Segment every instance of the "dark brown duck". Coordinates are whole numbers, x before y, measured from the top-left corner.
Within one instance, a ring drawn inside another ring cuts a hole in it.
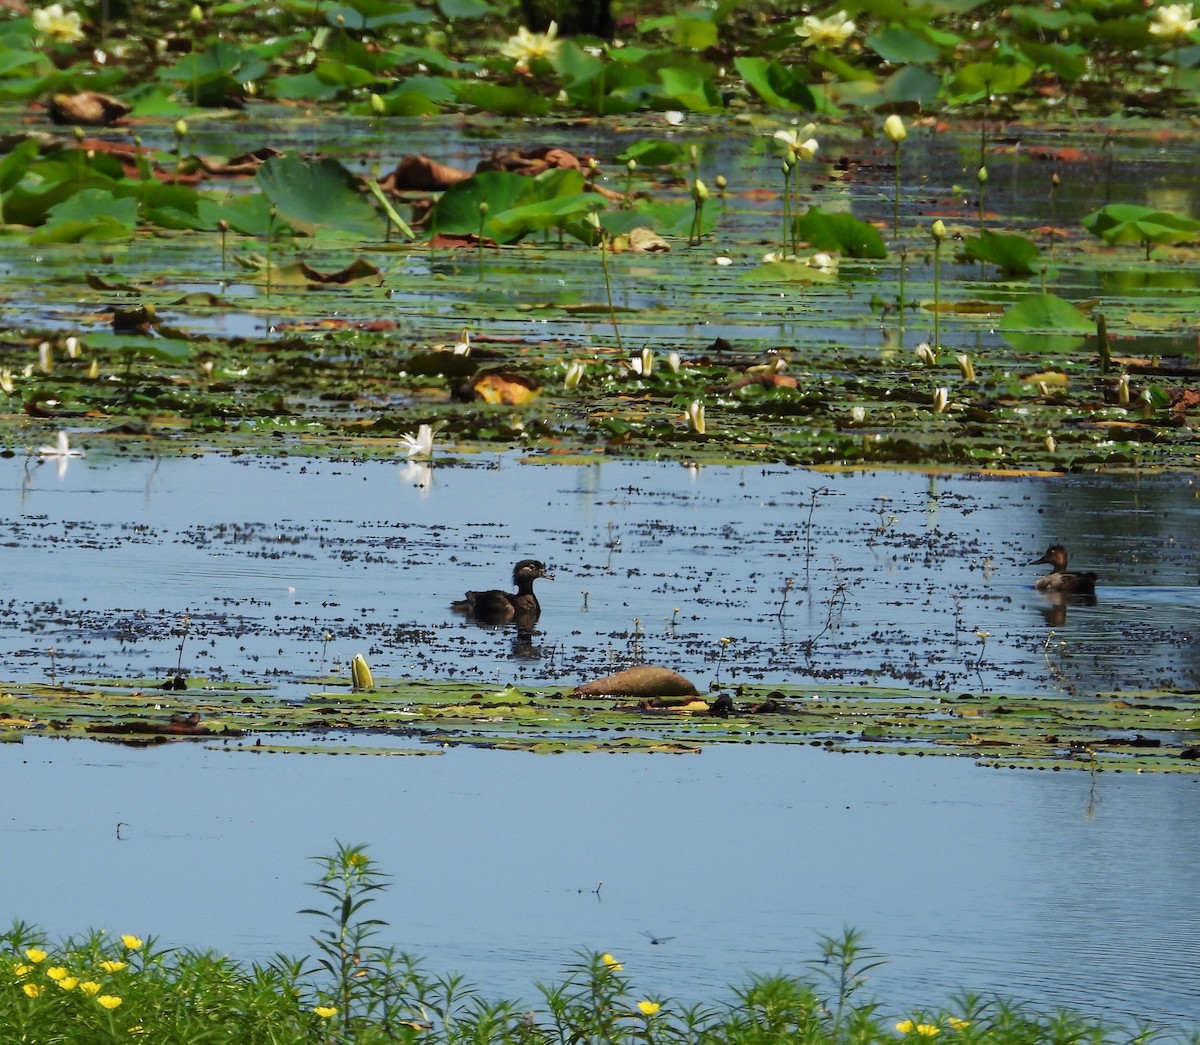
[[[1049,547],[1043,555],[1027,565],[1049,564],[1053,567],[1051,573],[1038,578],[1034,586],[1037,591],[1090,595],[1094,594],[1097,576],[1094,572],[1074,573],[1067,571],[1068,553],[1064,546],[1056,544]]]
[[[547,572],[544,563],[533,559],[526,559],[517,563],[513,571],[513,582],[517,589],[514,594],[498,589],[476,592],[468,591],[463,599],[452,603],[452,609],[480,621],[500,623],[516,619],[524,621],[535,620],[540,614],[540,605],[533,590],[533,582],[538,579],[553,579],[553,575]]]

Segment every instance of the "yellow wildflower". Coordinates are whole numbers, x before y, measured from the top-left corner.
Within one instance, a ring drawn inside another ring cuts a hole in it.
[[[13,966],[13,972],[18,978],[26,975],[34,968],[30,965],[22,963],[19,963]]]
[[[956,1031],[965,1029],[970,1026],[970,1022],[971,1021],[952,1016],[947,1018],[947,1022],[950,1027]]]
[[[337,1014],[338,1010],[336,1006],[317,1006],[312,1010],[315,1014],[323,1019],[328,1019]]]
[[[27,959],[33,964],[37,964],[43,961],[47,956],[47,952],[37,947],[30,947],[24,952]]]
[[[111,1010],[122,1004],[122,1000],[119,996],[107,995],[99,995],[96,999],[99,1004],[106,1009]]]
[[[67,976],[67,969],[62,966],[54,966],[47,968],[46,975],[52,980],[58,981]]]
[[[795,28],[796,35],[803,37],[806,46],[837,46],[842,44],[856,32],[856,25],[848,16],[846,11],[842,10],[823,18],[812,15],[806,16],[800,25]]]
[[[125,934],[121,936],[122,943],[128,950],[139,950],[143,945],[143,940],[133,935]]]
[[[647,1000],[642,1000],[637,1003],[637,1007],[642,1014],[648,1018],[656,1014],[661,1007],[660,1003]]]
[[[42,992],[42,985],[31,983],[24,984],[22,989],[27,996],[32,998],[39,996]]]
[[[99,967],[103,972],[111,974],[118,972],[127,967],[127,963],[119,960],[104,960],[99,963]]]
[[[32,12],[32,23],[35,30],[40,34],[60,43],[72,43],[84,39],[81,17],[78,13],[65,11],[61,4],[57,3]]]
[[[70,976],[65,976],[58,981],[58,985],[63,989],[68,991],[72,990],[79,985],[79,981],[78,977]]]
[[[101,986],[97,981],[83,981],[79,986],[81,991],[93,997],[101,991]]]
[[[606,953],[601,956],[601,960],[605,966],[610,971],[622,971],[623,965],[609,953]]]

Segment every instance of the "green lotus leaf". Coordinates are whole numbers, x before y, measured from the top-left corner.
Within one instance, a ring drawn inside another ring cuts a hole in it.
[[[863,42],[887,62],[896,65],[915,63],[926,64],[936,61],[941,56],[941,50],[918,32],[901,26],[890,25],[878,33],[869,36]]]
[[[632,159],[640,166],[667,166],[687,162],[689,154],[681,143],[659,139],[642,139],[627,146],[615,157],[617,163],[626,164]]]
[[[814,111],[819,107],[812,91],[798,75],[777,62],[757,57],[737,57],[734,62],[735,67],[749,85],[767,105],[778,108]]]
[[[1082,224],[1087,230],[1111,245],[1119,243],[1167,243],[1186,242],[1200,237],[1200,221],[1136,204],[1110,204],[1084,217]]]
[[[963,251],[969,260],[982,261],[997,265],[1005,272],[1014,275],[1029,275],[1036,271],[1036,266],[1041,256],[1037,245],[1022,235],[997,233],[985,230],[977,236],[969,237],[963,242]]]
[[[256,173],[256,181],[283,221],[298,231],[314,234],[319,230],[363,238],[378,237],[383,229],[378,215],[361,194],[356,179],[342,164],[330,158],[309,162],[293,152],[280,157],[271,157]]]
[[[838,251],[850,258],[886,258],[887,251],[879,231],[873,226],[846,213],[827,213],[815,206],[796,220],[797,228],[802,238],[818,249]]]
[[[551,109],[553,98],[542,93],[537,93],[523,86],[510,87],[478,82],[467,82],[457,86],[459,102],[496,114],[510,116],[528,116],[543,115]]]
[[[88,348],[93,350],[145,356],[171,362],[183,362],[193,355],[193,346],[187,341],[173,338],[126,335],[111,333],[96,333],[86,335],[85,342]]]
[[[1032,77],[1033,68],[1026,64],[1003,64],[996,62],[979,62],[968,64],[959,68],[952,79],[950,87],[951,94],[957,98],[1008,94],[1022,86]]]

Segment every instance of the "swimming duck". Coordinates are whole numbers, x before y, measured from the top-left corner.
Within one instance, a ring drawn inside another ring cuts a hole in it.
[[[526,559],[517,563],[513,571],[513,581],[517,589],[515,595],[502,590],[467,592],[464,599],[452,602],[452,609],[466,614],[474,619],[491,623],[500,623],[516,619],[520,621],[532,623],[540,613],[540,605],[533,591],[533,584],[536,579],[554,579],[542,562],[532,559]]]
[[[1080,573],[1067,572],[1068,554],[1064,546],[1056,544],[1049,547],[1042,557],[1033,561],[1027,565],[1048,564],[1052,565],[1052,572],[1038,578],[1034,586],[1036,590],[1044,592],[1056,592],[1089,595],[1094,594],[1097,576],[1094,572]]]

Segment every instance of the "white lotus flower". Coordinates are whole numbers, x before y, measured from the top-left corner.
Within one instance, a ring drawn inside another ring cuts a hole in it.
[[[414,457],[429,458],[433,456],[433,428],[428,424],[420,424],[416,435],[406,434],[400,436],[401,442],[405,444],[407,448],[406,452],[408,457]]]
[[[854,22],[849,19],[846,11],[842,10],[823,18],[812,15],[806,16],[800,25],[795,28],[796,34],[803,38],[806,46],[819,46],[824,47],[839,46],[855,33],[857,28]]]
[[[812,136],[816,128],[812,122],[801,128],[782,129],[774,132],[773,139],[779,152],[788,165],[801,161],[812,161],[819,148],[819,143]]]
[[[689,404],[685,417],[689,424],[691,430],[700,435],[706,434],[705,410],[704,404],[698,400],[694,400]]]
[[[1192,18],[1193,6],[1191,2],[1165,5],[1156,9],[1154,17],[1149,26],[1149,32],[1168,41],[1178,41],[1187,36],[1200,26],[1200,19]]]
[[[915,349],[915,353],[920,361],[925,365],[932,366],[936,364],[936,354],[928,342],[920,342]]]
[[[557,22],[551,21],[545,33],[535,33],[523,27],[500,48],[500,52],[507,57],[516,59],[516,69],[521,72],[527,72],[531,61],[537,59],[551,60],[556,57],[562,43],[557,37]]]
[[[573,390],[578,387],[586,372],[586,365],[580,361],[575,360],[568,365],[564,380],[564,386],[566,390]]]
[[[934,413],[943,413],[947,411],[949,407],[949,392],[947,387],[939,387],[934,391],[933,400]]]
[[[61,4],[56,3],[45,8],[32,11],[32,25],[39,34],[59,43],[74,43],[84,38],[81,16],[77,13],[65,11]]]
[[[648,347],[642,349],[640,355],[629,360],[629,365],[633,372],[639,376],[646,377],[652,374],[654,366],[654,358],[651,351]]]

